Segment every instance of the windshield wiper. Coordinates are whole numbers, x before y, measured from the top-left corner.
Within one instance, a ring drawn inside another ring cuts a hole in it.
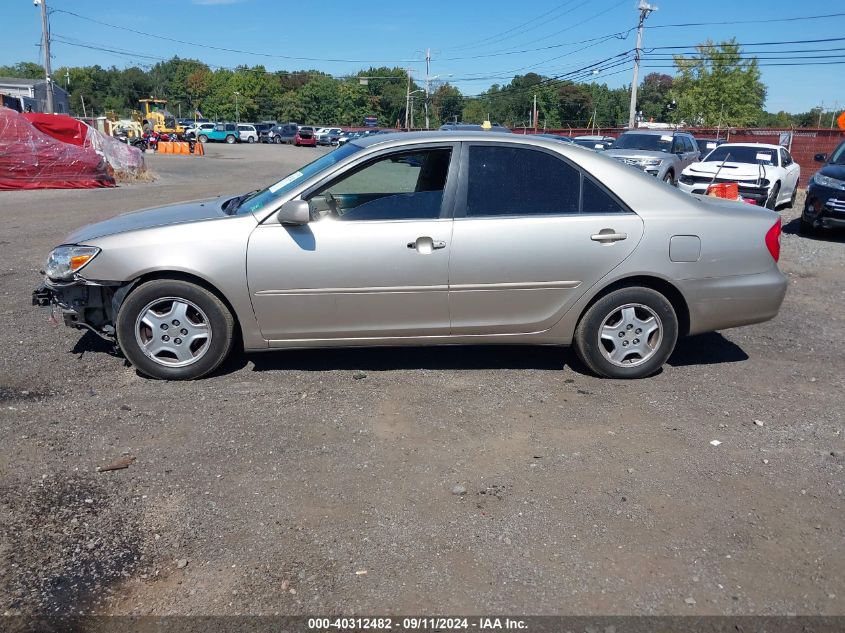
[[[242,203],[260,190],[257,189],[233,198],[232,198],[225,202],[222,208],[227,214],[232,215],[236,212]]]

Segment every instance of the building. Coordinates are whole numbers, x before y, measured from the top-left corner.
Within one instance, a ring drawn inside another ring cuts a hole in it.
[[[0,77],[0,94],[19,100],[22,112],[29,108],[35,112],[44,112],[46,108],[46,79],[28,79]],[[69,94],[53,81],[52,87],[53,91],[54,113],[69,114]]]

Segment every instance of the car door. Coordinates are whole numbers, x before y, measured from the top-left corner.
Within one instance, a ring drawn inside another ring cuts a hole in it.
[[[780,152],[781,165],[785,172],[784,181],[784,185],[782,189],[782,197],[786,199],[790,199],[797,186],[800,175],[800,167],[793,159],[787,149],[781,147]]]
[[[349,339],[445,335],[449,334],[448,277],[452,221],[447,215],[454,197],[455,177],[460,144],[439,143],[410,150],[387,150],[350,166],[344,173],[316,185],[301,195],[311,207],[312,221],[299,227],[267,223],[260,225],[250,238],[247,259],[248,280],[254,309],[264,337],[271,341],[311,339]]]
[[[628,210],[598,182],[553,151],[508,144],[469,143],[462,149],[461,186],[457,193],[449,275],[449,301],[453,335],[540,332],[552,327],[582,294],[633,252],[643,233],[642,219]]]

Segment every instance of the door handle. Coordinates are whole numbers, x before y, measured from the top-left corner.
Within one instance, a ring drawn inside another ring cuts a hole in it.
[[[602,229],[599,233],[591,235],[590,239],[605,244],[609,244],[627,239],[627,234],[623,232],[617,232],[613,229],[606,228],[608,229]]]
[[[420,236],[415,241],[406,243],[407,248],[416,250],[421,254],[429,254],[435,250],[444,249],[446,246],[446,242],[441,240],[434,240],[428,236]]]

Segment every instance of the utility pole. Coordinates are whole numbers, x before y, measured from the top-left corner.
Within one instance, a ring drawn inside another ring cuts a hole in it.
[[[533,102],[532,116],[532,120],[534,132],[536,135],[538,126],[537,119],[537,96],[535,92]]]
[[[53,89],[51,75],[50,35],[49,31],[48,14],[46,0],[34,0],[34,5],[40,5],[42,26],[42,38],[44,57],[46,99],[45,108],[47,113],[54,113],[54,108]]]
[[[236,118],[236,123],[239,123],[239,111],[238,98],[240,94],[237,90],[234,93],[235,98]]]
[[[410,102],[411,94],[410,96],[411,76],[411,68],[407,68],[407,73],[406,101],[405,120],[405,125],[406,131],[410,131],[410,119],[409,114],[410,106]]]
[[[425,94],[425,122],[426,130],[428,130],[430,126],[429,111],[430,77],[430,63],[431,55],[430,48],[426,48],[426,71]]]
[[[651,12],[657,10],[657,7],[649,4],[644,0],[640,0],[638,8],[640,12],[637,33],[632,85],[631,90],[631,98],[629,112],[629,128],[634,128],[636,123],[636,112],[638,81],[639,68],[641,53],[644,22]]]

